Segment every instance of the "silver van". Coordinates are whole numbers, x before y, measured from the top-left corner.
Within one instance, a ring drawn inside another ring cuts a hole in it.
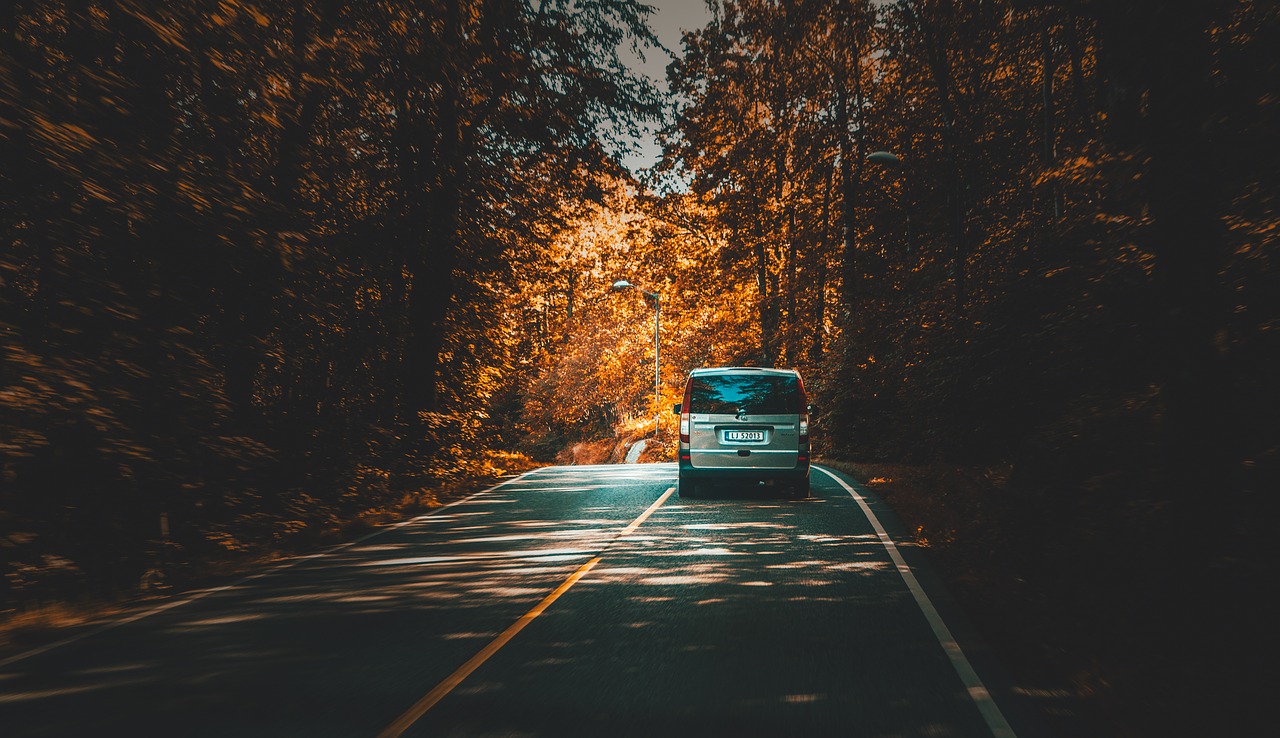
[[[767,483],[780,486],[792,499],[809,496],[810,443],[809,424],[812,407],[808,405],[802,379],[795,370],[742,367],[693,369],[688,379],[682,403],[673,409],[680,416],[679,471],[678,494],[683,497],[696,497],[709,484],[723,482],[754,484]]]

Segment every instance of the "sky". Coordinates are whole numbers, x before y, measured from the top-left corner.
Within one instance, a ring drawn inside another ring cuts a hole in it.
[[[705,0],[641,0],[655,10],[649,17],[649,24],[663,45],[676,54],[683,52],[680,41],[682,31],[701,28],[711,19]],[[623,50],[623,60],[629,60],[634,70],[649,77],[664,94],[667,90],[666,77],[666,67],[671,58],[659,49],[651,49],[643,62]],[[634,173],[638,174],[641,169],[650,167],[658,161],[661,151],[656,139],[657,126],[651,126],[647,135],[637,141],[638,152],[622,156],[622,162]]]

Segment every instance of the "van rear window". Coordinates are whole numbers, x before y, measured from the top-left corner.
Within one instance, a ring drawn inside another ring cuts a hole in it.
[[[690,398],[690,412],[702,414],[737,414],[740,410],[747,414],[781,414],[798,412],[800,403],[798,382],[795,376],[752,374],[728,374],[693,377]]]

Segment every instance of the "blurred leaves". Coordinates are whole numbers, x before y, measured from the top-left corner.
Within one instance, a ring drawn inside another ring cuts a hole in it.
[[[33,0],[0,4],[0,534],[0,570],[11,572],[0,598],[28,601],[132,588],[144,572],[294,539],[342,524],[367,511],[432,502],[440,487],[521,466],[491,449],[500,438],[485,409],[510,378],[519,336],[499,317],[516,298],[513,265],[557,219],[559,205],[591,194],[597,172],[616,171],[598,141],[656,113],[655,93],[618,63],[617,45],[653,41],[633,0],[593,3],[444,0],[424,3],[187,0],[183,2]],[[84,577],[71,582],[47,562],[66,560]]]

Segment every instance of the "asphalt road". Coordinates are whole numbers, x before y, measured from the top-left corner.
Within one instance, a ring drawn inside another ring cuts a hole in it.
[[[439,511],[321,555],[301,559],[189,601],[179,596],[167,608],[34,654],[0,657],[0,735],[7,736],[765,736],[1036,736],[1040,729],[1024,718],[999,669],[967,635],[915,550],[897,541],[892,516],[866,492],[815,468],[811,500],[775,500],[765,489],[736,489],[690,501],[674,496],[675,466],[659,465],[543,468]]]

